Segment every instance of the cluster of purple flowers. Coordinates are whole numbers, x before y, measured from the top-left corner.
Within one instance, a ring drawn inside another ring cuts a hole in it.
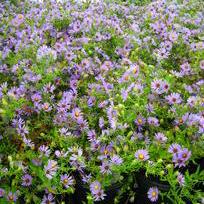
[[[89,186],[94,201],[104,200],[109,186],[116,182],[121,182],[121,172],[132,172],[144,168],[155,173],[154,167],[159,168],[163,171],[167,165],[171,165],[173,170],[187,166],[190,160],[200,156],[204,127],[204,94],[203,83],[204,63],[203,52],[204,48],[203,37],[203,23],[202,6],[198,6],[198,0],[177,2],[175,1],[157,0],[143,6],[128,3],[99,1],[98,3],[84,4],[80,1],[64,1],[60,2],[51,0],[39,2],[25,0],[14,4],[8,0],[0,4],[0,130],[1,150],[0,159],[1,165],[0,176],[0,202],[16,202],[19,195],[26,198],[33,199],[42,190],[46,193],[40,199],[42,203],[55,203],[55,195],[74,191],[76,181],[74,176],[77,171],[85,185]],[[153,202],[158,201],[159,191],[156,186],[150,188],[146,196]],[[185,174],[178,173],[176,180],[180,188],[185,186]],[[27,192],[32,188],[32,196]],[[172,159],[167,152],[172,154]]]

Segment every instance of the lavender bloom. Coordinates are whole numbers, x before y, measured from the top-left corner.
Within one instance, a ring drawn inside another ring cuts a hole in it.
[[[169,147],[168,152],[171,153],[175,154],[179,152],[181,150],[181,146],[178,144],[175,143],[173,144]]]
[[[200,69],[204,70],[204,60],[201,60],[200,63]]]
[[[104,200],[104,199],[106,195],[107,194],[105,194],[103,189],[99,189],[101,190],[97,193],[93,195],[94,200],[97,201]]]
[[[10,202],[16,202],[17,201],[17,197],[16,193],[9,192],[7,196],[7,200]]]
[[[25,186],[30,186],[32,183],[32,179],[33,179],[31,175],[27,174],[25,174],[22,178],[22,182],[23,180],[22,185]]]
[[[136,159],[141,161],[145,161],[149,159],[149,155],[147,150],[141,149],[137,151],[136,150],[135,157]]]
[[[44,58],[46,59],[51,58],[53,58],[55,61],[57,57],[57,55],[56,51],[50,48],[45,45],[44,45],[40,47],[37,52],[37,56],[36,57],[38,61],[39,61]]]
[[[63,187],[67,188],[73,185],[74,183],[74,179],[70,176],[69,176],[66,174],[62,175],[61,176],[61,183],[65,186]]]
[[[71,115],[73,119],[77,120],[82,119],[83,119],[83,115],[80,109],[78,108],[74,108],[72,111]]]
[[[157,187],[151,187],[148,191],[147,193],[148,197],[149,198],[151,202],[156,202],[158,199],[159,191]]]
[[[192,96],[188,98],[187,103],[191,108],[194,107],[198,99],[196,96]]]
[[[44,170],[47,178],[49,179],[53,179],[52,178],[56,173],[58,169],[57,162],[53,160],[48,160],[48,163],[45,167],[44,165]]]
[[[159,80],[158,79],[154,80],[151,84],[151,87],[153,92],[158,94],[162,94],[166,92],[168,92],[169,88],[169,86],[167,82],[165,81]]]
[[[49,204],[47,203],[51,204],[55,204],[53,195],[50,193],[47,195],[45,195],[44,194],[43,199],[41,203],[42,204]]]
[[[180,186],[184,186],[185,182],[185,179],[183,174],[179,173],[178,172],[177,180]]]
[[[47,103],[42,104],[41,108],[46,112],[50,112],[52,109],[52,108],[49,103],[45,102]]]
[[[24,15],[22,14],[18,14],[11,22],[12,25],[16,27],[20,26],[24,21]]]
[[[1,188],[0,189],[0,198],[2,198],[5,194],[5,190]]]
[[[35,93],[35,94],[31,96],[31,100],[35,103],[37,103],[41,101],[42,99],[42,98],[41,94],[37,93]]]
[[[46,93],[53,93],[55,89],[55,86],[50,83],[49,83],[43,87],[43,91]]]
[[[97,181],[95,181],[90,184],[90,188],[91,194],[92,194],[95,201],[98,201],[103,200],[106,195],[105,195],[100,183]]]
[[[46,156],[49,157],[50,153],[50,150],[48,146],[42,145],[39,147],[39,151]]]
[[[159,125],[159,120],[157,118],[153,117],[148,117],[148,119],[147,120],[149,125],[154,125],[152,126],[158,127]]]
[[[103,174],[111,174],[110,165],[110,163],[106,161],[104,161],[100,167],[100,172]]]
[[[123,159],[117,155],[113,155],[111,158],[111,163],[117,165],[119,165],[123,163]]]
[[[171,93],[170,95],[166,96],[166,98],[167,102],[171,105],[175,104],[179,104],[183,101],[182,100],[180,96],[180,94],[176,93]]]
[[[139,115],[138,115],[135,121],[134,121],[136,125],[137,125],[140,130],[142,126],[146,123],[146,119],[143,117]]]
[[[159,132],[160,133],[156,133],[155,136],[155,140],[158,142],[163,144],[166,143],[167,139],[167,138],[164,134]]]
[[[91,183],[90,186],[90,190],[92,194],[97,194],[101,189],[102,188],[100,183],[101,182],[95,181]]]
[[[87,136],[89,141],[91,141],[91,142],[96,140],[96,135],[95,130],[90,130],[89,132],[88,130]]]

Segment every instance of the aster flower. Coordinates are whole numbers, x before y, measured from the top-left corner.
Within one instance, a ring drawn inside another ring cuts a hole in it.
[[[194,96],[192,96],[188,98],[187,101],[187,105],[191,106],[189,107],[194,107],[197,101],[198,101],[198,97]]]
[[[115,165],[119,165],[123,163],[123,159],[117,155],[113,155],[111,158],[111,163]]]
[[[56,88],[53,84],[49,83],[47,84],[43,87],[43,91],[46,93],[53,93]]]
[[[36,93],[31,96],[31,100],[36,103],[40,102],[42,99],[42,97],[40,93]]]
[[[49,204],[47,203],[51,204],[55,204],[53,195],[50,193],[47,195],[45,195],[44,194],[43,199],[41,203],[42,204]]]
[[[49,147],[45,145],[42,145],[39,147],[39,152],[40,150],[41,154],[43,154],[48,157],[49,157],[50,153],[50,151]]]
[[[153,187],[149,188],[149,189],[147,193],[148,197],[149,198],[151,202],[156,202],[158,199],[159,191],[157,187]]]
[[[109,162],[105,161],[101,163],[103,164],[100,166],[100,172],[103,174],[111,174],[111,170],[110,169],[111,167]]]
[[[95,141],[96,139],[96,134],[95,130],[89,130],[87,134],[88,140],[91,141]]]
[[[45,45],[44,45],[40,47],[37,52],[37,56],[36,57],[38,61],[39,61],[44,58],[47,59],[49,58],[53,58],[55,61],[57,57],[57,52],[54,50],[50,48]]]
[[[201,60],[200,63],[200,69],[204,70],[204,60]]]
[[[104,199],[106,195],[107,194],[105,194],[103,189],[100,190],[100,191],[93,195],[94,200],[97,201],[104,200]]]
[[[140,161],[145,161],[149,159],[149,155],[147,150],[141,149],[139,150],[137,150],[135,154],[135,158]]]
[[[44,169],[46,176],[48,179],[52,179],[53,177],[56,173],[58,169],[57,162],[53,160],[48,160],[48,163],[45,167],[44,165]]]
[[[146,123],[146,119],[140,115],[138,115],[135,121],[134,121],[136,125],[137,125],[140,130],[142,126]]]
[[[22,14],[18,14],[11,22],[13,26],[17,27],[21,25],[24,21],[24,15]]]
[[[2,198],[5,194],[5,190],[1,188],[0,189],[0,198]]]
[[[17,197],[16,193],[9,192],[7,196],[7,201],[10,202],[16,202],[17,201]]]
[[[91,183],[90,186],[90,190],[92,194],[96,194],[100,191],[102,187],[100,183],[101,182],[95,181]]]
[[[72,118],[76,120],[83,119],[83,115],[80,109],[78,108],[74,108],[71,113]]]
[[[32,183],[32,179],[33,179],[31,175],[27,174],[25,174],[22,178],[22,182],[23,180],[22,185],[25,186],[30,186]]]
[[[178,144],[174,143],[169,147],[168,152],[171,153],[176,154],[177,153],[181,150],[181,146]]]
[[[159,120],[157,118],[153,117],[148,117],[147,121],[149,125],[154,125],[152,126],[158,127],[159,125]]]
[[[42,104],[41,108],[46,112],[50,112],[52,109],[52,108],[48,102],[44,102],[46,103]]]
[[[185,184],[185,180],[184,175],[179,172],[177,178],[177,180],[180,186],[184,186]]]
[[[155,140],[158,142],[163,144],[166,143],[167,139],[167,138],[164,134],[159,132],[160,133],[156,133],[155,136]]]
[[[63,187],[67,188],[71,186],[73,186],[74,182],[74,179],[70,176],[69,176],[66,174],[62,175],[61,176],[61,183],[65,186]]]
[[[182,100],[180,96],[180,94],[176,93],[171,93],[170,95],[166,96],[166,98],[167,102],[171,105],[175,104],[179,104],[183,101]]]

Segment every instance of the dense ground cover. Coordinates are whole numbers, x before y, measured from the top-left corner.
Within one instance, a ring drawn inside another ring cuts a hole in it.
[[[204,2],[200,0],[171,0],[143,1],[101,1],[97,3],[67,1],[59,3],[49,0],[41,3],[26,1],[5,1],[0,4],[0,203],[83,203],[129,203],[179,203],[204,203],[203,187],[204,173],[203,168],[204,140]]]

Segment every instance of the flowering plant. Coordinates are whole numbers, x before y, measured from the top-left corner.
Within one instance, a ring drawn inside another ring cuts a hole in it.
[[[200,202],[203,196],[201,189],[204,173],[197,165],[191,169],[193,163],[199,163],[204,153],[203,145],[204,119],[203,83],[204,65],[203,21],[202,14],[203,2],[198,0],[181,2],[160,0],[142,5],[111,1],[94,3],[69,1],[57,2],[49,0],[43,3],[29,1],[13,4],[7,1],[1,4],[0,65],[0,153],[0,200],[4,202],[43,203],[68,202],[81,180],[86,190],[87,202],[92,203],[106,199],[110,193],[111,186],[118,184],[120,191],[114,201],[120,203],[124,192],[128,192],[131,201],[139,199],[135,189],[130,187],[134,183],[139,183],[138,176],[143,171],[148,178],[157,177],[169,186],[167,191],[162,191],[158,183],[151,184],[145,192],[145,196],[152,202],[168,199],[168,202],[184,203],[186,199],[193,203]]]

